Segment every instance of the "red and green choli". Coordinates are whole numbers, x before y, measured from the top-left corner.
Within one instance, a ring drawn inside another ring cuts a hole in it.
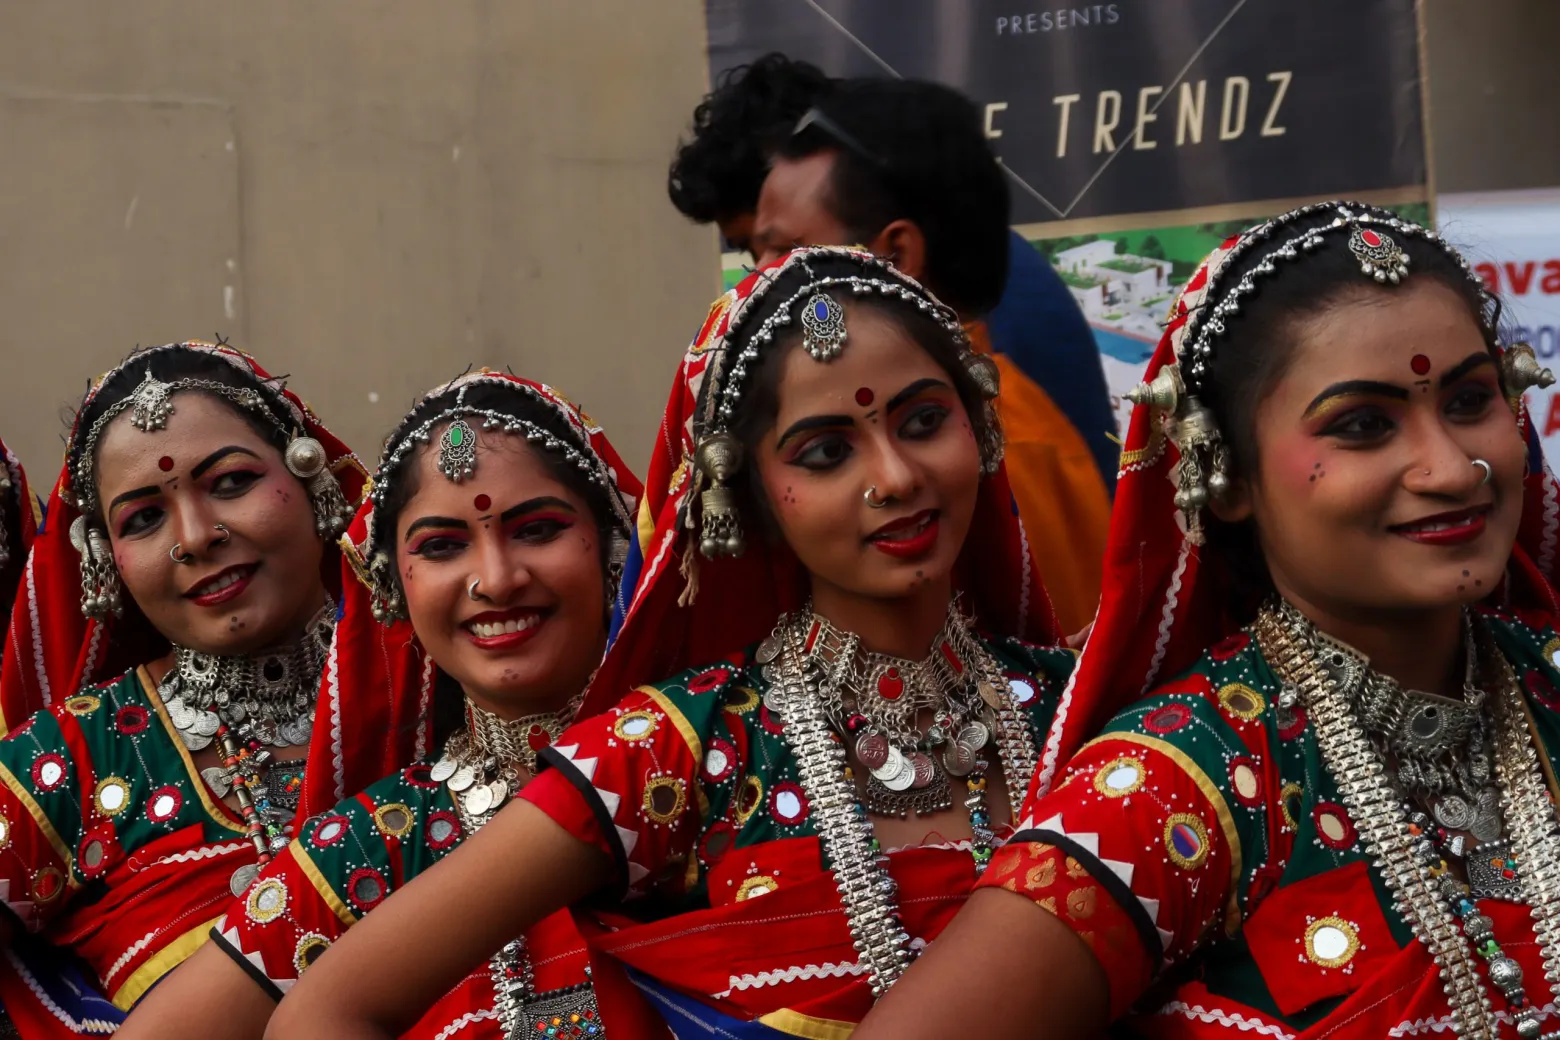
[[[231,899],[234,872],[255,863],[257,854],[238,816],[209,791],[175,729],[144,667],[82,692],[16,726],[0,744],[0,887],[15,929],[74,957],[117,1009],[129,1010],[159,979],[196,950]],[[17,1017],[26,1005],[43,1015],[37,1033],[58,1026],[63,1033],[103,1031],[75,1019],[46,995],[47,981],[28,974],[27,965],[11,956],[12,972],[0,973],[0,996]]]
[[[1064,767],[1050,793],[1029,803],[1018,833],[996,855],[980,883],[1025,894],[1077,933],[1096,955],[1109,981],[1112,1013],[1131,1032],[1157,1036],[1435,1036],[1446,1030],[1449,1011],[1434,960],[1405,924],[1342,802],[1303,707],[1280,707],[1280,685],[1250,634],[1242,631],[1211,648],[1187,673],[1124,709]],[[1560,638],[1546,619],[1532,626],[1507,614],[1485,616],[1528,696],[1536,744],[1552,763],[1560,746]],[[1522,964],[1529,999],[1541,1006],[1552,1002],[1526,906],[1483,899],[1478,908],[1493,920],[1501,949]]]
[[[290,846],[265,867],[246,895],[233,902],[212,931],[212,938],[274,998],[280,1000],[310,964],[362,916],[457,847],[468,834],[446,785],[429,777],[432,758],[410,766],[306,822]],[[525,935],[537,1001],[528,1009],[540,1016],[527,1023],[526,1033],[542,1040],[569,1040],[605,1035],[599,1015],[591,1006],[585,945],[567,911],[545,919]],[[405,1037],[504,1037],[495,1009],[495,986],[485,961],[435,1004]]]
[[[802,1036],[834,1035],[862,1019],[873,1004],[815,823],[815,810],[778,716],[763,702],[771,683],[749,649],[730,661],[687,671],[669,680],[635,690],[609,711],[574,725],[540,755],[547,768],[520,793],[575,835],[600,847],[616,863],[622,905],[592,916],[610,927],[591,937],[592,948],[665,993],[690,998],[735,1020]],[[942,844],[891,851],[887,858],[906,928],[917,943],[936,936],[962,904],[977,878],[968,843]],[[1038,744],[1076,657],[1071,651],[1035,647],[1015,640],[982,640],[1013,684]]]

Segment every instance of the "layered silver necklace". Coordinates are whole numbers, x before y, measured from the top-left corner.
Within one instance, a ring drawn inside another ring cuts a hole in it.
[[[548,746],[575,720],[582,694],[557,711],[506,719],[466,700],[466,727],[451,735],[429,774],[433,781],[446,783],[467,834],[474,834],[502,808],[523,782],[521,771],[534,776],[539,751]],[[533,968],[523,935],[508,942],[488,963],[495,994],[495,1010],[505,1040],[559,1039],[576,1035],[597,1040],[605,1036],[588,966],[584,983],[542,993],[536,993]]]

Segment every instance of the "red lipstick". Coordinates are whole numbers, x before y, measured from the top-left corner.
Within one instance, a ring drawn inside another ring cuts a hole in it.
[[[250,585],[259,567],[257,563],[230,566],[192,585],[183,595],[202,607],[223,605],[242,595]]]
[[[916,559],[929,554],[936,546],[940,532],[939,512],[931,509],[883,525],[868,537],[869,543],[875,548],[891,556],[901,559]]]
[[[548,613],[535,607],[518,607],[505,610],[484,612],[462,622],[461,626],[474,645],[481,649],[496,652],[510,651],[530,641],[540,630],[547,619]]]
[[[1463,545],[1477,540],[1485,531],[1488,506],[1442,513],[1420,519],[1408,524],[1395,525],[1390,529],[1395,533],[1424,545],[1444,547]]]

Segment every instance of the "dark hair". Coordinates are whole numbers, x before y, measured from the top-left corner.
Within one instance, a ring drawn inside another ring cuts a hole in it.
[[[847,323],[851,312],[867,308],[900,328],[947,373],[967,412],[978,443],[985,443],[986,412],[984,395],[961,358],[961,344],[929,314],[897,295],[862,294],[837,291],[833,294],[845,310]],[[759,443],[773,426],[778,414],[782,361],[801,342],[800,313],[808,301],[798,298],[791,304],[792,322],[783,326],[747,373],[736,415],[729,429],[742,445],[747,460],[755,459]],[[840,256],[811,258],[807,267],[794,265],[774,279],[761,300],[741,317],[741,326],[725,348],[734,355],[740,352],[751,335],[786,301],[797,295],[803,286],[819,278],[860,276],[885,277],[880,272],[864,271],[861,262]],[[749,503],[769,534],[778,531],[757,475],[757,467],[750,464],[745,467]]]
[[[592,448],[580,444],[580,433],[555,411],[518,384],[495,380],[470,383],[465,388],[462,404],[475,409],[488,410],[521,419],[588,453]],[[609,573],[616,522],[608,491],[554,451],[526,443],[554,479],[585,502],[598,531],[598,560],[604,581]],[[400,514],[420,489],[423,472],[416,462],[422,452],[413,452],[386,481],[385,493],[375,510],[375,526],[392,558],[398,558],[400,548],[396,534]],[[455,679],[436,667],[432,702],[434,746],[441,746],[445,739],[464,725],[464,693]],[[407,432],[454,406],[459,385],[421,399],[384,444],[387,455]],[[425,446],[421,451],[438,451],[437,439]],[[390,569],[399,588],[399,566]]]
[[[295,420],[275,387],[265,384],[251,373],[207,351],[187,347],[173,346],[141,350],[108,375],[92,397],[79,411],[68,447],[68,460],[72,477],[77,473],[89,432],[99,418],[134,394],[150,371],[154,378],[163,382],[197,379],[257,393],[264,414],[239,406],[218,392],[206,395],[226,406],[260,437],[280,453],[285,453]]]
[[[926,238],[927,287],[962,314],[981,315],[997,306],[1007,279],[1010,199],[1006,179],[986,139],[980,112],[973,102],[953,88],[923,80],[847,79],[814,106],[823,117],[789,138],[776,150],[779,156],[798,160],[829,149],[835,152],[828,207],[857,243],[868,243],[891,222],[902,219],[916,223]],[[829,124],[849,137],[844,141]]]
[[[769,164],[769,151],[792,131],[798,119],[830,88],[831,80],[818,67],[775,52],[722,73],[713,91],[694,110],[691,139],[681,142],[668,173],[668,193],[673,205],[689,219],[701,224],[728,220],[754,211]]]
[[[1213,413],[1233,463],[1232,477],[1251,477],[1257,473],[1256,411],[1287,371],[1294,355],[1299,327],[1334,304],[1360,294],[1400,292],[1397,286],[1376,284],[1361,273],[1360,262],[1347,246],[1349,229],[1329,231],[1321,246],[1292,260],[1272,259],[1272,249],[1306,230],[1330,224],[1338,216],[1335,208],[1327,207],[1278,228],[1270,238],[1256,243],[1219,275],[1217,287],[1205,300],[1204,309],[1215,307],[1240,280],[1265,260],[1274,260],[1275,273],[1256,279],[1257,291],[1242,298],[1239,311],[1224,317],[1225,331],[1215,339],[1208,375],[1201,388],[1201,399]],[[1419,234],[1383,230],[1410,257],[1406,286],[1429,280],[1449,288],[1464,302],[1492,354],[1498,354],[1499,300],[1485,292],[1448,248]],[[1264,596],[1272,588],[1252,521],[1228,524],[1207,516],[1208,544],[1223,554],[1244,598]],[[1392,212],[1352,202],[1349,211],[1381,220],[1395,219]]]

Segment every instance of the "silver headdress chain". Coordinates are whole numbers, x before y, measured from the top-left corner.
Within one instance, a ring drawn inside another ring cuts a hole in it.
[[[811,247],[797,262],[807,274],[806,281],[784,300],[750,333],[742,335],[743,317],[761,304],[778,275],[773,272],[738,305],[740,312],[731,319],[722,346],[712,349],[695,432],[694,466],[706,489],[697,497],[702,521],[699,546],[704,557],[741,556],[746,549],[737,497],[730,484],[744,463],[742,444],[728,430],[740,406],[750,367],[756,367],[762,354],[793,321],[801,323],[803,348],[815,360],[824,364],[840,356],[848,336],[845,298],[876,296],[894,298],[912,305],[942,328],[957,346],[963,363],[985,399],[981,451],[983,474],[995,473],[1003,458],[1004,443],[995,403],[1000,387],[999,371],[991,357],[974,353],[958,315],[885,261],[852,250]],[[846,259],[864,266],[867,275],[816,276],[807,259]],[[743,349],[729,357],[730,347],[740,336]]]
[[[587,433],[579,429],[577,443],[533,422],[502,411],[465,405],[465,396],[470,387],[484,381],[524,395],[540,405],[554,410],[573,432],[578,421],[554,401],[524,385],[501,376],[466,376],[451,405],[415,423],[406,423],[391,435],[373,479],[369,497],[376,511],[382,510],[400,470],[410,457],[434,441],[434,431],[445,426],[439,438],[437,466],[446,479],[457,484],[473,476],[477,468],[475,421],[483,430],[523,436],[528,443],[560,456],[604,491],[612,513],[613,530],[601,533],[612,540],[610,583],[615,597],[634,522],[611,467],[590,447]],[[385,542],[393,537],[377,519],[371,523],[363,551],[372,588],[372,609],[376,619],[386,624],[405,616],[405,605],[395,571],[393,547]],[[446,392],[447,388],[430,393],[431,398]]]
[[[305,484],[315,519],[316,533],[323,539],[334,539],[344,530],[353,510],[330,469],[328,455],[321,441],[300,432],[304,415],[273,390],[279,401],[267,401],[262,390],[204,378],[180,378],[167,383],[155,377],[151,362],[154,355],[188,347],[181,343],[138,352],[103,380],[98,389],[120,371],[145,364],[145,376],[133,392],[104,409],[85,432],[72,438],[68,484],[59,494],[81,513],[72,524],[69,538],[81,557],[82,611],[86,616],[99,619],[122,613],[121,586],[107,536],[100,526],[95,449],[109,425],[128,410],[132,427],[146,434],[164,430],[176,410],[175,395],[186,392],[203,393],[226,401],[248,414],[257,416],[288,438],[282,460],[291,474]]]
[[[1219,270],[1211,271],[1203,299],[1219,301],[1188,313],[1176,362],[1163,367],[1152,381],[1141,384],[1124,395],[1133,403],[1151,407],[1163,423],[1164,433],[1177,448],[1175,505],[1184,518],[1189,542],[1202,543],[1201,511],[1211,500],[1223,497],[1230,485],[1230,453],[1211,411],[1201,400],[1217,343],[1227,332],[1226,322],[1238,314],[1251,296],[1286,264],[1320,250],[1329,235],[1347,232],[1346,246],[1359,263],[1362,275],[1380,284],[1399,285],[1409,273],[1409,256],[1391,235],[1421,238],[1435,245],[1458,264],[1483,301],[1491,298],[1465,258],[1432,229],[1395,217],[1378,215],[1352,204],[1327,202],[1295,209],[1249,232],[1223,259]],[[1501,361],[1504,382],[1514,408],[1524,389],[1553,384],[1554,374],[1539,365],[1529,345],[1516,343],[1503,351]],[[1216,286],[1220,275],[1260,248],[1260,259],[1232,286],[1218,295]],[[1274,239],[1298,221],[1331,210],[1336,216],[1329,222],[1299,232],[1274,244]],[[1487,302],[1481,320],[1489,333],[1492,308]]]

